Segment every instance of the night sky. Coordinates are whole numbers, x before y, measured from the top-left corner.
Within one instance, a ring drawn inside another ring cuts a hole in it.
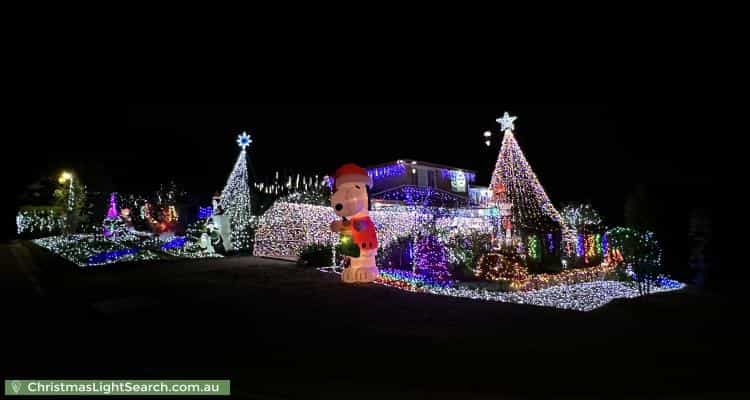
[[[189,192],[210,193],[222,188],[237,156],[236,135],[246,129],[255,139],[249,153],[254,175],[261,179],[271,176],[275,170],[327,174],[344,162],[354,162],[364,166],[404,158],[409,158],[476,170],[478,184],[487,184],[499,150],[501,134],[496,120],[505,110],[516,116],[516,138],[553,202],[588,199],[602,212],[607,222],[621,223],[624,197],[636,184],[643,183],[671,196],[693,194],[687,202],[699,202],[712,181],[699,157],[709,151],[691,114],[701,110],[672,106],[495,104],[491,105],[129,105],[119,113],[123,123],[117,127],[85,121],[93,111],[85,106],[66,111],[67,134],[43,133],[39,136],[25,136],[26,145],[37,150],[26,157],[16,154],[25,165],[18,173],[19,188],[44,175],[54,175],[64,168],[73,168],[92,190],[148,193],[172,178]],[[485,147],[482,134],[487,129],[494,133],[492,147]],[[21,152],[28,151],[22,143],[17,147]]]

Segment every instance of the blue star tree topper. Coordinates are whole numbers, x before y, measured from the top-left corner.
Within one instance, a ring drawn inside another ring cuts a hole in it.
[[[238,135],[237,142],[240,147],[241,147],[242,151],[245,151],[246,147],[247,147],[252,143],[252,139],[250,135],[249,136],[246,132],[242,132],[242,134]]]

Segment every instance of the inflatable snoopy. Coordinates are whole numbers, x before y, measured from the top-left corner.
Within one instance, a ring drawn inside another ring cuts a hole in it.
[[[336,215],[342,218],[331,223],[331,231],[340,233],[341,254],[345,256],[344,267],[341,280],[348,283],[361,282],[371,282],[377,278],[379,274],[375,259],[378,246],[377,234],[375,226],[369,216],[369,206],[368,187],[372,188],[372,180],[364,169],[354,164],[345,164],[335,172],[333,191],[330,201]]]

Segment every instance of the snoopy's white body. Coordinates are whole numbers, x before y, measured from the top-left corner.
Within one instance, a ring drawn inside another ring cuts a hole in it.
[[[369,224],[368,199],[365,182],[347,182],[336,186],[336,190],[331,196],[331,204],[337,216],[353,221],[351,228],[358,231],[366,229],[356,222],[363,221]],[[374,247],[360,248],[360,257],[351,257],[351,265],[342,271],[342,281],[349,283],[362,282],[371,282],[378,278],[379,274],[375,259],[377,251],[377,242]],[[341,232],[344,227],[343,222],[336,220],[331,225],[331,229],[335,232]],[[373,226],[367,229],[374,229]]]

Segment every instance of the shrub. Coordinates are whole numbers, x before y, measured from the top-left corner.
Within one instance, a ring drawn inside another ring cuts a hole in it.
[[[379,248],[376,257],[376,262],[379,267],[408,270],[412,270],[413,236],[402,236],[392,241],[387,245]]]
[[[327,244],[319,244],[315,243],[307,245],[301,249],[297,263],[299,265],[303,267],[315,267],[313,268],[330,266],[332,262],[332,246]]]
[[[661,260],[662,254],[661,248],[659,243],[655,238],[652,232],[640,230],[630,227],[616,227],[608,232],[610,250],[622,252],[621,253],[625,266],[630,266],[634,274],[633,280],[636,282],[638,289],[641,294],[649,294],[662,270]]]
[[[485,254],[479,260],[477,267],[477,275],[480,279],[491,280],[500,280],[512,282],[526,280],[528,277],[527,267],[523,265],[523,261],[517,253],[509,249],[505,249],[498,252]]]
[[[446,247],[448,254],[453,276],[458,279],[465,280],[475,278],[474,270],[476,267],[480,257],[491,249],[491,235],[486,233],[476,232],[472,232],[468,234],[460,234],[452,236],[447,240]]]

